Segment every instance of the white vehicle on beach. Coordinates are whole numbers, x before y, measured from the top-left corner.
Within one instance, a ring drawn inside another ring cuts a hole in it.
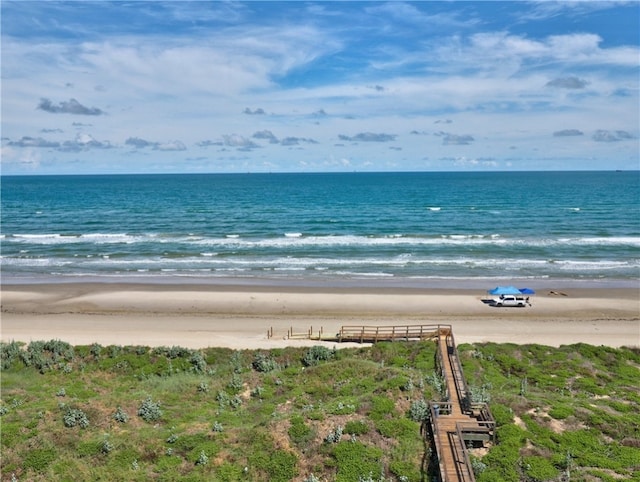
[[[506,307],[525,307],[529,300],[522,296],[512,295],[502,295],[498,298],[494,298],[493,301],[494,306],[501,307],[505,306]]]

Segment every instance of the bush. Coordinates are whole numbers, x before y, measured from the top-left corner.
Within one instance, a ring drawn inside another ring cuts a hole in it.
[[[376,429],[384,436],[390,438],[410,438],[414,434],[419,432],[419,428],[414,422],[404,418],[392,418],[388,419],[383,419],[376,421]]]
[[[100,355],[102,350],[102,346],[100,344],[96,343],[95,343],[91,345],[90,352],[95,358],[99,358]]]
[[[206,373],[207,364],[201,352],[197,351],[194,351],[191,356],[189,360],[192,366],[192,368],[196,373],[200,373],[202,374]]]
[[[127,413],[123,411],[121,407],[118,406],[114,414],[113,415],[113,419],[121,423],[126,423],[129,419],[129,417]]]
[[[552,407],[549,411],[549,416],[555,419],[560,420],[565,419],[574,414],[574,410],[572,407],[565,405],[559,405]]]
[[[100,449],[100,450],[103,454],[107,454],[113,451],[114,447],[112,443],[105,437],[101,444]]]
[[[265,468],[268,474],[268,480],[274,482],[286,482],[295,478],[298,474],[297,463],[297,458],[295,454],[283,450],[279,450],[273,453],[272,453]]]
[[[323,346],[313,346],[307,351],[303,357],[302,362],[306,367],[318,365],[320,361],[324,361],[329,360],[334,357],[335,353],[335,349],[331,350]]]
[[[2,370],[6,370],[10,368],[15,361],[19,360],[22,350],[21,348],[22,344],[14,341],[8,343],[0,342],[0,354],[1,366]]]
[[[212,431],[215,432],[219,433],[223,432],[224,429],[222,424],[220,422],[216,421],[213,425],[212,427]]]
[[[303,417],[299,416],[293,416],[291,419],[291,425],[288,431],[288,434],[292,442],[298,447],[303,448],[315,438],[315,434],[312,428],[305,424]]]
[[[339,426],[337,426],[334,430],[329,433],[324,439],[326,443],[336,443],[340,442],[342,437],[343,431],[343,427]]]
[[[558,470],[548,459],[537,456],[533,456],[529,457],[525,457],[522,462],[522,467],[525,473],[530,478],[528,479],[537,482],[542,482],[556,478],[559,474]]]
[[[237,394],[238,393],[242,390],[243,386],[243,381],[241,377],[237,374],[234,373],[230,381],[227,386],[232,392],[233,393]]]
[[[65,412],[63,416],[63,421],[65,426],[70,428],[73,427],[78,426],[81,428],[87,428],[89,425],[89,421],[86,414],[82,410],[70,408],[68,407]]]
[[[264,393],[264,388],[261,386],[257,386],[253,389],[252,389],[250,393],[251,397],[261,399]]]
[[[393,400],[387,397],[383,396],[374,396],[372,399],[371,418],[375,420],[377,419],[384,418],[385,416],[393,414],[395,410],[395,404]]]
[[[363,421],[357,420],[348,421],[345,425],[344,432],[350,435],[361,435],[366,434],[369,430],[369,426]]]
[[[279,364],[269,356],[262,353],[257,353],[254,358],[252,366],[256,371],[261,372],[269,372],[277,369]]]
[[[140,406],[138,410],[138,414],[144,421],[149,422],[156,421],[162,417],[162,411],[159,403],[154,402],[151,397],[147,397]]]
[[[184,358],[193,353],[189,349],[178,346],[174,346],[170,347],[162,346],[163,347],[158,347],[153,350],[153,353],[164,356],[170,359]]]
[[[209,458],[206,454],[204,450],[201,450],[200,454],[199,454],[198,458],[195,463],[197,465],[207,465],[209,462]]]
[[[359,442],[348,442],[344,441],[336,445],[333,454],[337,462],[337,472],[335,482],[353,482],[367,477],[371,474],[379,474],[381,471],[382,450],[374,447],[369,447]]]
[[[429,413],[429,406],[425,400],[421,399],[422,400],[416,400],[411,403],[408,416],[412,420],[416,422],[421,422],[428,419]]]

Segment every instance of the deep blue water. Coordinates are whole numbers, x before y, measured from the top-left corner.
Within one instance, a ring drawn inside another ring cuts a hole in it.
[[[2,176],[1,203],[2,278],[4,282],[48,278],[130,280],[234,279],[332,283],[370,280],[389,283],[471,279],[486,280],[616,280],[634,283],[640,279],[640,172],[400,173],[139,175],[61,176]]]

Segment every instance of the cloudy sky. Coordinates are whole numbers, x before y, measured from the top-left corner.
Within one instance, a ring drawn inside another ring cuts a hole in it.
[[[640,2],[308,2],[18,1],[2,0],[2,174],[208,172],[625,169],[639,169]]]

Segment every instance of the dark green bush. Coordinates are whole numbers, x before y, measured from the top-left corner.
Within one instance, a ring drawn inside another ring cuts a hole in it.
[[[361,420],[351,420],[346,423],[344,429],[344,433],[351,435],[361,435],[365,434],[369,431],[369,427],[367,423]]]
[[[506,406],[501,404],[493,403],[490,407],[495,420],[498,426],[507,425],[513,423],[513,413],[512,409]]]
[[[298,460],[295,454],[282,450],[277,450],[271,454],[265,467],[262,467],[267,471],[269,481],[278,482],[286,482],[291,480],[296,477],[298,473],[297,462]]]
[[[391,418],[387,419],[381,419],[375,422],[376,429],[384,436],[391,438],[406,438],[411,436],[419,431],[419,426],[417,423],[405,418]]]
[[[524,472],[532,482],[542,482],[554,479],[559,475],[559,470],[546,458],[538,456],[531,456],[527,457],[524,457],[522,461],[522,467]]]
[[[371,411],[370,415],[372,419],[376,420],[392,414],[395,412],[395,404],[393,400],[385,396],[373,396],[371,402]]]
[[[381,460],[382,458],[382,450],[378,448],[365,445],[359,442],[344,441],[336,444],[333,451],[333,455],[337,463],[337,472],[335,482],[353,482],[372,475],[377,477],[381,472],[382,466]]]
[[[300,415],[296,415],[291,418],[291,425],[288,431],[289,436],[293,444],[302,449],[306,448],[311,441],[315,438],[315,431],[304,422],[304,418]]]
[[[566,419],[570,416],[574,415],[575,411],[572,407],[565,405],[556,405],[549,410],[549,416],[555,419],[560,420]]]

